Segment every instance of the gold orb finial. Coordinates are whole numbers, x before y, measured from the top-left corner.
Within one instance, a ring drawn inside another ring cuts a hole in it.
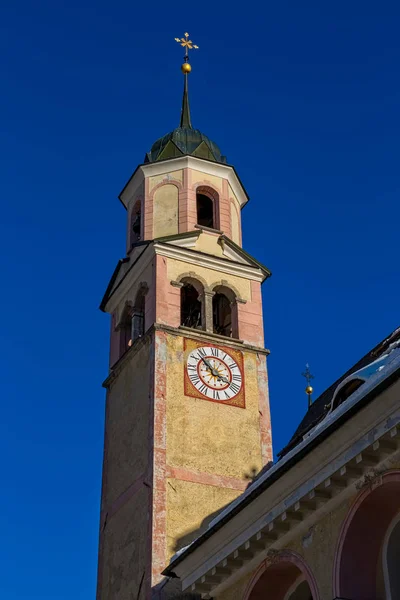
[[[190,63],[186,62],[182,64],[181,69],[184,74],[190,73],[192,69]]]
[[[311,380],[315,377],[311,374],[310,370],[309,365],[307,362],[305,372],[302,373],[302,376],[306,378],[307,384],[307,388],[306,386],[305,391],[308,396],[308,406],[310,407],[312,403],[312,398],[313,388],[310,384]]]

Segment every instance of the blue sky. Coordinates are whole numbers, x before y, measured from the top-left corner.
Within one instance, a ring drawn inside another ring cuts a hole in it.
[[[391,1],[239,3],[225,2],[178,3],[87,0],[29,2],[22,0],[2,5],[0,24],[1,217],[0,221],[2,414],[0,426],[0,451],[2,458],[2,527],[0,596],[12,599],[65,600],[94,598],[103,433],[104,390],[100,386],[107,373],[109,319],[97,308],[116,262],[125,252],[125,213],[116,196],[154,140],[178,125],[181,98],[180,49],[173,39],[188,30],[200,49],[193,58],[190,89],[193,124],[216,141],[237,169],[252,199],[243,211],[244,247],[274,272],[264,286],[265,342],[270,349],[269,368],[275,452],[284,446],[307,407],[302,370],[310,361],[317,395],[399,323],[399,197],[400,81],[399,3]]]

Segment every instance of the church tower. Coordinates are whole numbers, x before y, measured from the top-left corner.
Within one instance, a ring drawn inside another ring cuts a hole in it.
[[[127,256],[119,261],[102,300],[101,309],[111,315],[110,370],[104,385],[107,391],[100,532],[97,600],[139,600],[151,597],[163,584],[162,572],[175,552],[195,539],[217,513],[244,491],[252,476],[272,459],[266,360],[263,331],[261,284],[270,275],[269,270],[242,249],[241,210],[249,199],[234,167],[227,163],[218,146],[191,124],[188,95],[188,50],[194,47],[187,34],[178,41],[185,48],[183,100],[180,127],[156,141],[118,196],[127,211]]]

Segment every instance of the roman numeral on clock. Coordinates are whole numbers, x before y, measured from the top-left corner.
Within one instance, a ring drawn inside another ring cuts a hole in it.
[[[218,357],[219,356],[219,352],[218,348],[211,348],[211,352],[212,356]]]
[[[241,381],[241,375],[237,374],[233,374],[232,377],[233,381]]]
[[[201,381],[197,374],[191,374],[189,375],[191,382],[195,385],[197,385]]]
[[[240,390],[240,386],[232,382],[229,387],[230,390],[235,394],[237,394]]]
[[[220,400],[220,397],[218,391],[214,390],[213,391],[213,399],[216,400]]]

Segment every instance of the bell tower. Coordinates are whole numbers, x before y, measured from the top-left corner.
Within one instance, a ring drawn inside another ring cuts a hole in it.
[[[111,315],[109,374],[103,385],[107,389],[97,600],[128,600],[149,598],[164,585],[161,573],[174,553],[194,540],[216,514],[245,490],[252,476],[272,459],[270,419],[262,311],[261,285],[271,272],[242,249],[241,210],[249,199],[234,167],[229,165],[216,144],[192,126],[188,99],[189,51],[195,47],[187,35],[177,40],[185,49],[183,99],[180,126],[155,142],[126,184],[119,197],[127,212],[127,235],[126,256],[119,261],[102,300],[101,309]]]

